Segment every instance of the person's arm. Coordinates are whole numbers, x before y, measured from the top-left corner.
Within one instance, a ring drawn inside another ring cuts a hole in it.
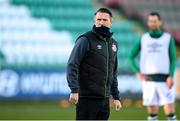
[[[120,97],[118,87],[117,73],[118,61],[117,57],[116,56],[116,61],[114,70],[113,74],[113,78],[111,88],[111,93],[113,97],[114,101],[115,109],[115,111],[118,111],[116,112],[120,111],[120,110],[122,106],[120,101]]]
[[[116,56],[116,61],[114,70],[113,74],[113,78],[111,88],[111,93],[114,99],[115,100],[119,100],[120,99],[118,87],[117,73],[117,70],[118,60]]]
[[[175,68],[176,54],[175,45],[174,40],[175,39],[171,38],[170,43],[169,50],[170,64],[170,72],[169,74],[172,78],[174,76]]]
[[[135,59],[139,53],[141,49],[141,38],[139,38],[135,43],[135,44],[130,52],[128,59],[130,65],[133,71],[136,75],[136,77],[140,79],[141,80],[148,80],[148,77],[147,77],[140,72],[140,68],[138,66],[135,61]]]
[[[140,72],[140,69],[137,65],[135,61],[135,59],[139,53],[140,51],[141,46],[141,42],[140,37],[135,43],[131,51],[130,52],[128,59],[131,69],[132,67],[133,72],[137,73]]]
[[[174,40],[175,39],[171,38],[169,47],[169,51],[170,65],[170,69],[169,76],[166,81],[167,86],[171,89],[173,87],[174,83],[173,78],[175,70],[175,65],[176,57],[176,53]]]
[[[78,69],[81,62],[84,56],[89,49],[89,44],[87,38],[83,36],[84,37],[81,37],[77,40],[73,49],[71,53],[70,57],[68,61],[67,68],[67,78],[68,84],[71,90],[71,93],[78,93],[79,88],[78,81]]]

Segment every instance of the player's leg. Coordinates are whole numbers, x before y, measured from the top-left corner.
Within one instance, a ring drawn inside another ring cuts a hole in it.
[[[158,96],[156,90],[156,86],[155,82],[149,81],[144,81],[142,82],[143,94],[143,105],[148,107],[147,108],[147,109],[149,116],[146,118],[150,121],[156,121],[158,118],[157,113],[158,115],[158,104],[159,106],[158,100]]]
[[[177,119],[175,113],[175,107],[174,103],[170,103],[172,104],[166,104],[163,106],[164,110],[165,115],[166,114],[168,121],[176,121]]]
[[[169,89],[166,84],[165,81],[164,83],[162,82],[163,83],[159,83],[158,86],[158,92],[160,100],[160,104],[163,105],[164,112],[167,117],[168,120],[171,121],[176,121],[177,119],[176,120],[175,109],[175,103],[174,105],[175,100],[175,96],[174,91],[173,89]]]
[[[157,121],[158,120],[158,116],[157,116],[159,109],[159,107],[157,106],[147,106],[147,110],[149,115],[148,117],[148,121]]]
[[[97,100],[93,99],[95,100],[92,99],[84,98],[79,98],[79,101],[77,105],[76,106],[76,120],[96,120],[96,115],[97,117],[98,111],[99,111],[101,107],[99,106],[101,106],[101,102]]]
[[[109,100],[109,98],[105,98],[107,99],[103,99],[101,105],[101,109],[99,111],[97,115],[97,118],[95,119],[100,120],[108,120],[110,113]]]

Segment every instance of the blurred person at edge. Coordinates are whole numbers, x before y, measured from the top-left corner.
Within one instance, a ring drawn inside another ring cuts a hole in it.
[[[110,94],[114,98],[115,110],[118,111],[120,110],[121,106],[118,88],[117,73],[117,57],[118,45],[116,41],[112,37],[113,33],[109,31],[112,24],[112,15],[111,11],[106,8],[100,8],[95,12],[94,17],[94,25],[92,29],[77,38],[75,45],[71,53],[70,57],[68,61],[67,70],[67,78],[68,84],[71,90],[69,101],[76,105],[76,120],[108,120],[110,114],[109,101]]]
[[[165,115],[167,116],[168,121],[176,121],[177,119],[175,113],[175,104],[174,106],[175,99],[175,95],[173,89],[174,82],[173,78],[175,69],[175,63],[176,57],[175,50],[175,46],[173,37],[168,33],[161,30],[162,21],[161,18],[160,14],[157,12],[151,12],[148,17],[148,21],[147,22],[149,30],[149,31],[143,34],[135,43],[134,47],[133,47],[129,56],[129,61],[133,71],[136,73],[137,78],[138,78],[143,81],[142,82],[143,100],[143,105],[147,106],[147,110],[149,114],[148,119],[150,121],[154,121],[158,120],[158,115],[157,117],[159,106],[163,106]],[[136,65],[135,61],[135,57],[140,53],[140,68]]]

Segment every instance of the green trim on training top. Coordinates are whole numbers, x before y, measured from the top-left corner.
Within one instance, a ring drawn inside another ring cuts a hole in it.
[[[171,36],[170,46],[169,49],[170,63],[170,74],[169,74],[172,78],[174,75],[176,62],[176,52],[174,40]]]
[[[133,71],[133,72],[138,73],[136,72],[140,72],[140,69],[138,65],[136,64],[135,59],[139,53],[141,49],[141,38],[138,38],[135,43],[128,57],[129,63]],[[170,65],[170,71],[169,75],[172,77],[174,76],[175,68],[176,53],[175,49],[175,45],[173,37],[171,37],[169,49]],[[154,31],[149,31],[150,36],[154,38],[158,38],[164,33],[160,30],[156,30]]]
[[[163,32],[160,30],[150,30],[149,32],[150,36],[154,38],[158,38],[162,36]]]

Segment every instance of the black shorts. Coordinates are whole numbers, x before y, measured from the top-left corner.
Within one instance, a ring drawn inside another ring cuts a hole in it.
[[[80,98],[78,104],[76,106],[76,120],[108,120],[110,113],[109,102],[109,98],[101,99],[84,98]]]

